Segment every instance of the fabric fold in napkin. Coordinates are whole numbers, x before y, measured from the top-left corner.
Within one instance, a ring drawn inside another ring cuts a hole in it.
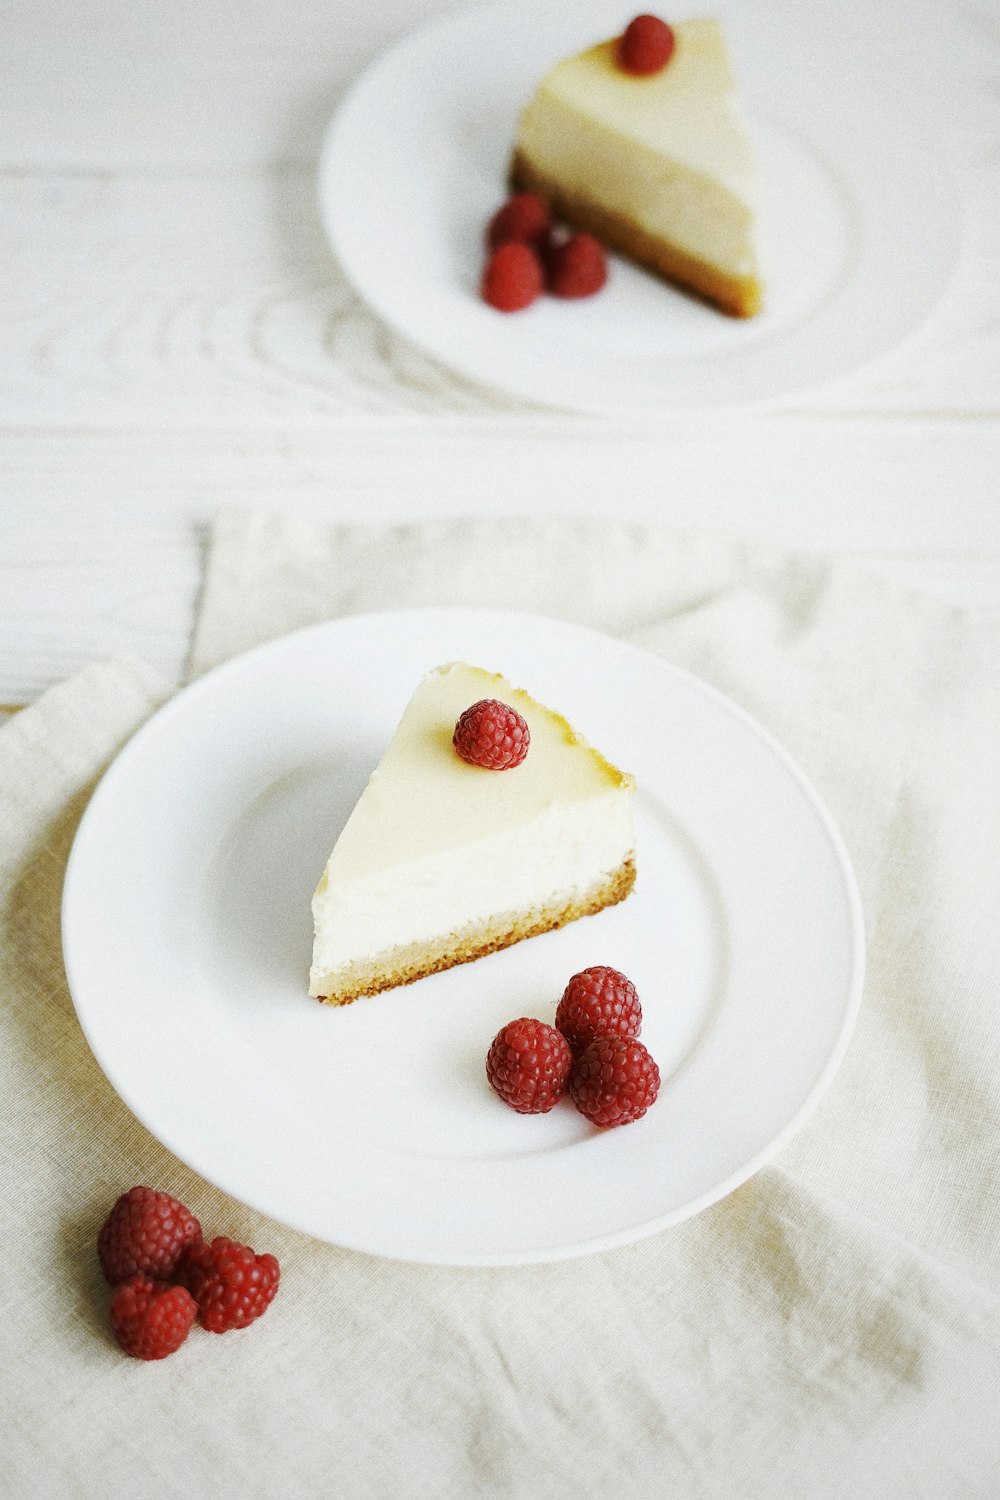
[[[815,782],[843,832],[862,887],[869,943],[865,1004],[847,1058],[816,1114],[769,1168],[697,1219],[615,1251],[542,1267],[460,1271],[382,1261],[314,1242],[232,1201],[175,1159],[134,1120],[92,1060],[65,986],[59,943],[59,897],[71,837],[96,777],[169,689],[140,661],[94,666],[0,727],[1,1060],[5,1101],[0,1186],[4,1208],[5,1472],[14,1493],[273,1496],[624,1497],[988,1497],[1000,1493],[1000,1208],[1000,929],[1000,797],[995,770],[1000,711],[1000,628],[995,621],[902,591],[860,568],[713,539],[591,520],[457,521],[387,528],[327,527],[313,521],[228,511],[216,525],[191,660],[193,674],[286,630],[354,611],[426,604],[501,606],[574,619],[632,639],[717,684],[779,737]],[[139,1180],[181,1196],[206,1225],[279,1255],[284,1278],[275,1304],[254,1328],[218,1338],[196,1330],[179,1354],[149,1367],[123,1358],[110,1339],[93,1237],[114,1196]]]

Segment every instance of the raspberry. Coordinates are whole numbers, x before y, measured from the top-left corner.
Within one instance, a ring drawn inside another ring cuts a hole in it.
[[[606,1127],[625,1125],[642,1117],[657,1097],[660,1081],[659,1068],[643,1044],[634,1038],[615,1035],[596,1038],[575,1062],[569,1081],[569,1091],[576,1108],[593,1124]]]
[[[675,38],[672,28],[660,18],[650,14],[640,14],[631,21],[619,39],[617,54],[618,65],[622,70],[637,76],[648,76],[663,70],[674,52]]]
[[[97,1249],[101,1266],[107,1280],[113,1285],[123,1282],[138,1272],[158,1279],[169,1280],[186,1245],[202,1240],[200,1223],[181,1202],[168,1194],[139,1185],[118,1198],[98,1234]]]
[[[122,1350],[131,1357],[146,1360],[161,1359],[173,1353],[185,1340],[195,1319],[197,1307],[189,1292],[183,1286],[173,1286],[162,1280],[136,1273],[117,1287],[111,1301],[110,1318],[113,1333]]]
[[[539,1114],[550,1111],[565,1091],[572,1062],[572,1053],[563,1035],[553,1027],[534,1018],[520,1018],[506,1024],[492,1041],[486,1060],[486,1072],[490,1085],[504,1102],[520,1114]]]
[[[536,248],[542,264],[544,276],[547,284],[553,259],[559,248],[567,242],[571,232],[563,225],[554,223],[548,227],[545,233],[536,243]]]
[[[507,241],[495,248],[486,265],[481,282],[481,295],[486,302],[496,309],[505,312],[521,310],[529,306],[543,290],[543,274],[540,260],[533,248],[521,242]]]
[[[580,298],[594,294],[603,287],[607,279],[607,266],[604,248],[595,237],[585,232],[578,232],[561,242],[550,243],[546,253],[546,289],[554,295],[563,298]]]
[[[265,1312],[278,1290],[280,1267],[275,1257],[268,1254],[256,1255],[252,1249],[223,1236],[217,1236],[210,1243],[202,1241],[187,1248],[177,1268],[178,1277],[197,1303],[199,1322],[209,1331],[219,1333],[248,1326]]]
[[[569,980],[556,1011],[555,1024],[567,1039],[575,1056],[579,1056],[598,1036],[615,1035],[634,1038],[640,1034],[642,1014],[638,995],[632,982],[617,969],[598,964],[576,974]]]
[[[541,197],[528,191],[511,196],[492,217],[487,227],[486,236],[487,245],[493,250],[505,242],[518,241],[538,246],[543,242],[550,228],[551,218],[549,206]]]
[[[528,752],[530,741],[530,731],[524,718],[507,704],[495,699],[483,699],[468,707],[458,719],[453,734],[453,745],[459,757],[470,764],[497,771],[515,767],[523,762]]]

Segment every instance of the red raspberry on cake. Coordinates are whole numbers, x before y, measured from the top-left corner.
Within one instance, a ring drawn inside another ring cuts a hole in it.
[[[607,262],[604,248],[595,237],[585,232],[571,234],[567,239],[550,241],[545,253],[546,289],[553,295],[567,300],[591,296],[601,289],[607,281]]]
[[[507,1023],[492,1041],[486,1060],[486,1072],[490,1085],[504,1102],[520,1114],[537,1114],[549,1112],[564,1094],[573,1059],[569,1045],[560,1031],[537,1019],[524,1017]]]
[[[617,51],[618,66],[624,71],[636,76],[650,76],[662,70],[670,60],[675,46],[675,37],[672,28],[660,18],[651,14],[640,14],[631,21],[619,39]]]
[[[638,994],[632,982],[620,971],[605,965],[596,965],[579,972],[569,980],[556,1011],[555,1024],[567,1039],[575,1056],[579,1056],[598,1036],[615,1035],[637,1038],[641,1028],[642,1012]]]
[[[217,1236],[210,1242],[201,1242],[188,1247],[177,1268],[178,1277],[196,1302],[200,1324],[209,1331],[218,1333],[246,1327],[262,1315],[273,1300],[279,1285],[280,1269],[276,1258],[269,1254],[258,1255],[250,1248],[224,1236]]]
[[[504,243],[513,241],[526,243],[537,247],[545,242],[551,226],[551,212],[545,200],[536,194],[529,192],[521,192],[510,197],[490,219],[486,233],[486,241],[489,248],[494,249]]]
[[[575,1106],[592,1124],[607,1128],[628,1124],[641,1118],[656,1099],[659,1089],[660,1077],[657,1065],[643,1044],[635,1038],[615,1035],[596,1038],[575,1062],[569,1079],[569,1092]]]
[[[482,699],[467,708],[458,719],[453,734],[453,746],[460,758],[472,765],[491,770],[503,770],[519,766],[527,755],[530,743],[530,732],[526,719],[510,706],[496,699]]]
[[[164,1280],[170,1279],[184,1248],[202,1239],[200,1222],[180,1201],[168,1194],[137,1185],[118,1198],[98,1234],[97,1241],[98,1256],[106,1279],[113,1285],[123,1282],[137,1273]]]
[[[116,1287],[110,1306],[110,1319],[113,1333],[121,1349],[131,1357],[146,1360],[161,1359],[176,1351],[187,1337],[197,1312],[195,1301],[185,1288],[137,1273]]]
[[[520,241],[506,241],[498,246],[489,257],[481,280],[481,295],[489,305],[500,311],[507,312],[522,310],[531,305],[543,290],[543,273],[540,258],[532,247]]]

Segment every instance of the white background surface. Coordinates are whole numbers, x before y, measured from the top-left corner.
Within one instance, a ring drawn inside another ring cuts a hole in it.
[[[219,504],[257,505],[353,520],[527,510],[607,512],[856,555],[953,599],[1000,608],[1000,186],[1000,18],[994,3],[900,3],[847,15],[882,58],[902,49],[928,66],[920,114],[956,176],[963,206],[965,248],[955,281],[930,322],[905,346],[828,388],[762,413],[603,419],[553,416],[468,386],[387,332],[350,291],[330,256],[315,211],[315,164],[324,126],[350,80],[388,42],[447,5],[424,1],[300,0],[293,8],[224,0],[199,7],[176,0],[44,0],[8,8],[0,69],[0,703],[23,703],[85,662],[126,647],[179,674],[186,655],[206,524]]]

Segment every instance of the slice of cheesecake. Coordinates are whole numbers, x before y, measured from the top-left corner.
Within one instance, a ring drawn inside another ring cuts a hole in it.
[[[416,689],[389,744],[336,843],[312,900],[315,935],[309,990],[312,995],[335,1005],[412,981],[594,913],[627,897],[635,878],[632,794],[635,783],[578,735],[567,721],[497,675],[455,662],[430,672]],[[502,700],[523,716],[531,733],[528,754],[521,764],[498,772],[466,763],[454,750],[451,735],[463,710],[485,698]]]
[[[756,238],[759,194],[755,167],[719,21],[702,18],[673,24],[674,50],[664,68],[648,77],[629,74],[618,65],[617,37],[557,64],[545,77],[521,117],[511,169],[513,186],[541,194],[565,220],[598,236],[608,246],[736,316],[749,317],[761,307],[762,289]]]

